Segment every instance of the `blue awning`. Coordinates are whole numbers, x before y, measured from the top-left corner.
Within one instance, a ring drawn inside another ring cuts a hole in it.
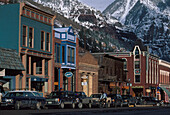
[[[31,80],[31,81],[44,82],[48,82],[48,78],[44,78],[39,76],[30,76]]]

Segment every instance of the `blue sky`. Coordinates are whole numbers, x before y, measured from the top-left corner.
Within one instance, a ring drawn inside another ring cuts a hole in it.
[[[78,0],[81,2],[93,7],[101,11],[103,11],[107,6],[111,4],[114,0]]]

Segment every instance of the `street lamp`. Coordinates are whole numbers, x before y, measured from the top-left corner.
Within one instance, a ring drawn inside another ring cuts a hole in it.
[[[130,77],[128,80],[129,84],[129,96],[130,94],[130,79],[131,81]]]

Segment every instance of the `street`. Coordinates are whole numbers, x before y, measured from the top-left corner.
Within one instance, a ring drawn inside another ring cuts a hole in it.
[[[170,107],[136,107],[134,108],[125,107],[121,108],[101,108],[103,109],[98,108],[94,108],[90,109],[86,108],[82,109],[68,109],[70,108],[64,109],[53,109],[35,110],[30,110],[25,109],[21,110],[0,110],[0,115],[88,115],[106,115],[104,114],[111,115],[143,115],[147,115],[145,114],[152,115],[170,115]]]

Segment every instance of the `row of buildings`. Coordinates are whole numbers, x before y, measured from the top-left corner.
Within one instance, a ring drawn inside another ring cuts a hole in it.
[[[70,27],[54,28],[54,21],[56,17],[55,15],[51,14],[25,3],[2,5],[0,7],[0,47],[0,84],[3,84],[4,90],[22,89],[35,90],[39,92],[44,96],[48,94],[52,91],[62,89],[62,90],[79,91],[84,91],[89,96],[93,93],[97,93],[102,91],[109,93],[130,94],[134,96],[153,96],[162,99],[168,100],[170,88],[170,63],[160,59],[156,56],[149,53],[148,48],[143,46],[143,45],[139,39],[131,52],[118,52],[96,53],[90,53],[81,48],[79,48],[78,37],[71,26]]]

